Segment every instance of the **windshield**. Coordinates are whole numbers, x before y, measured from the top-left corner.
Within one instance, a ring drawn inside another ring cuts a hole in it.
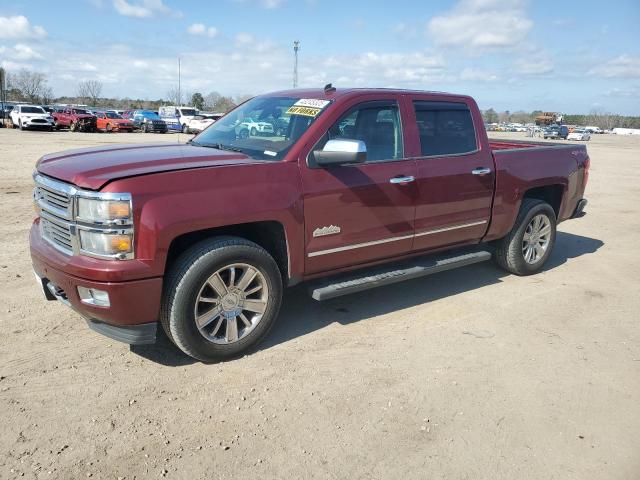
[[[238,150],[256,159],[281,160],[289,150],[329,104],[329,100],[307,99],[296,97],[261,96],[249,100],[217,121],[191,141],[195,145]]]
[[[73,109],[73,113],[78,114],[87,114],[88,112],[86,110],[82,109]]]
[[[193,116],[197,114],[197,113],[195,109],[183,108],[180,109],[182,117],[183,116]]]
[[[35,107],[22,107],[21,109],[22,113],[27,113],[42,114],[46,113],[41,107],[37,107],[33,106]]]
[[[106,114],[107,118],[114,119],[122,119],[123,117],[113,112],[106,112]]]

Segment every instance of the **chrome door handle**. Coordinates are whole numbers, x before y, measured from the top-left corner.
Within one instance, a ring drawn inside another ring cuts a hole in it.
[[[412,176],[397,176],[399,177],[394,177],[389,180],[391,184],[406,184],[414,181],[416,179]]]
[[[489,168],[484,167],[480,167],[475,169],[470,172],[474,175],[478,175],[483,176],[488,174],[491,173],[491,169]]]

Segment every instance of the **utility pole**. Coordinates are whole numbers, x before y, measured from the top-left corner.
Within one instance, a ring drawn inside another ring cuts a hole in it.
[[[181,60],[179,56],[178,59],[178,106],[181,106]]]
[[[293,88],[297,88],[298,84],[298,53],[300,42],[297,40],[293,42],[294,56],[294,60],[293,81]]]

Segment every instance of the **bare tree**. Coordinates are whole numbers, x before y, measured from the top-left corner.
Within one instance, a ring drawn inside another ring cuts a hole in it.
[[[166,96],[166,100],[172,105],[178,105],[178,107],[181,103],[181,95],[180,90],[176,87],[178,86],[173,86],[167,91]]]
[[[42,103],[46,105],[52,103],[54,98],[54,94],[52,88],[47,86],[48,87],[43,88],[41,95],[41,97]]]
[[[46,77],[43,73],[30,71],[25,69],[23,69],[10,76],[9,84],[14,88],[20,91],[23,97],[28,101],[33,103],[37,103],[42,95],[44,89],[47,88],[47,81]]]
[[[102,82],[95,80],[86,80],[78,83],[77,90],[77,96],[82,98],[90,102],[94,106],[96,105],[102,91]]]
[[[212,91],[204,97],[204,105],[207,110],[213,111],[215,106],[219,101],[221,97],[221,96],[218,92]]]

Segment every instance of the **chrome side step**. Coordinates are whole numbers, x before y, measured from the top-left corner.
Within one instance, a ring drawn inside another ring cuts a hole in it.
[[[489,260],[492,256],[489,251],[475,251],[470,253],[454,254],[425,257],[415,259],[402,263],[400,267],[396,264],[392,266],[379,267],[373,270],[369,269],[363,272],[350,273],[333,279],[325,280],[319,285],[310,287],[310,294],[316,301],[321,301],[382,286],[396,283]]]

